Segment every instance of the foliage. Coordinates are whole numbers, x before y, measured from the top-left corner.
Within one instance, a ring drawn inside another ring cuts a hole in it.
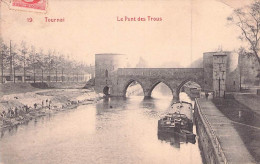
[[[11,69],[16,70],[20,70],[23,68],[24,73],[26,71],[24,70],[35,73],[37,69],[42,71],[43,72],[54,73],[60,72],[58,73],[71,74],[80,74],[91,73],[89,72],[89,68],[90,67],[85,64],[79,63],[75,61],[65,57],[65,55],[58,53],[54,50],[49,50],[47,54],[44,53],[42,49],[41,49],[37,52],[34,46],[30,46],[30,49],[27,45],[25,41],[22,41],[20,45],[14,44],[12,41],[11,48],[11,55],[10,52],[10,45],[5,44],[1,38],[0,37],[0,41],[1,63],[2,61],[1,66],[2,71],[10,70]],[[11,67],[12,64],[12,69]]]
[[[240,8],[234,10],[232,15],[227,18],[227,21],[232,24],[235,25],[240,28],[241,31],[241,35],[238,37],[242,40],[243,40],[247,41],[250,46],[250,49],[256,57],[259,63],[260,63],[259,53],[260,47],[259,48],[260,33],[259,35],[260,27],[260,0],[255,0],[251,5]]]

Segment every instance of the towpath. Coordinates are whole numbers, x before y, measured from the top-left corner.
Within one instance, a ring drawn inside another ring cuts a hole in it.
[[[222,114],[212,102],[210,99],[209,99],[202,98],[197,100],[201,110],[201,112],[203,116],[208,122],[213,131],[217,137],[222,148],[225,157],[228,163],[256,163],[254,159],[251,155],[247,149],[238,133],[234,127],[234,126],[231,120],[230,120]]]

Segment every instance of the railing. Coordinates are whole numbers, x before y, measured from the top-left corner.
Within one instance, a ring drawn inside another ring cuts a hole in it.
[[[218,138],[215,132],[211,126],[211,125],[208,120],[206,116],[201,112],[201,108],[199,103],[198,102],[196,97],[195,101],[197,105],[198,112],[201,117],[201,119],[203,123],[203,124],[207,126],[210,132],[209,135],[212,136],[214,142],[211,142],[216,144],[214,145],[213,146],[217,148],[217,154],[221,156],[222,162],[224,162],[224,164],[228,164],[228,162],[223,150],[220,143]],[[207,128],[205,128],[206,130],[207,132]]]

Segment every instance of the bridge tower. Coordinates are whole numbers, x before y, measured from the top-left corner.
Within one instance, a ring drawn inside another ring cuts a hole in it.
[[[237,55],[238,54],[233,53],[230,51],[222,51],[218,52],[207,52],[203,54],[203,58],[204,78],[204,90],[207,91],[214,91],[214,96],[217,97],[223,97],[225,96],[225,92],[232,92],[239,91],[239,71],[237,67],[238,60]]]
[[[114,86],[117,82],[117,72],[118,68],[125,68],[126,64],[126,60],[125,55],[119,54],[115,54],[106,53],[102,54],[96,54],[95,57],[95,91],[99,93],[104,93],[105,95],[109,95],[116,91],[113,91],[114,87],[111,86]]]

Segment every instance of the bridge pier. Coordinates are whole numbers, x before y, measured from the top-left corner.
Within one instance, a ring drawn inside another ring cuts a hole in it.
[[[177,96],[178,97],[174,96],[173,97],[173,101],[179,101],[179,97]]]
[[[148,89],[146,89],[148,90],[144,89],[144,98],[147,99],[151,98],[151,92],[150,94]]]
[[[173,88],[170,88],[172,91],[173,100],[175,101],[179,101],[179,93],[177,91],[173,90],[171,89]],[[150,99],[151,97],[151,91],[149,90],[145,91],[147,90],[144,90],[144,99]]]
[[[179,94],[176,90],[172,90],[173,98],[174,101],[179,101]]]
[[[144,96],[144,99],[151,99],[151,96]]]

